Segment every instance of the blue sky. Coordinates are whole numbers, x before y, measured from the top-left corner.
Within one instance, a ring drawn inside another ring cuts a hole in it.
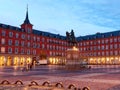
[[[92,34],[94,34],[98,32],[107,32],[111,31],[120,30],[120,9],[119,11],[120,5],[120,0],[0,0],[0,23],[2,23],[14,26],[20,27],[20,26],[23,22],[25,18],[27,4],[28,4],[29,10],[29,16],[30,22],[34,25],[33,28],[38,30],[51,32],[57,34],[66,35],[66,31],[68,31],[70,32],[72,28],[74,31],[76,36],[82,36]]]

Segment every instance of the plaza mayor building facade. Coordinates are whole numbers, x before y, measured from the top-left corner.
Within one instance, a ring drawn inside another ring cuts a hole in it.
[[[65,64],[66,60],[66,50],[71,47],[67,41],[66,38],[66,36],[58,35],[60,34],[55,34],[48,32],[41,31],[33,29],[33,25],[31,24],[29,19],[28,16],[28,11],[27,9],[26,16],[26,17],[23,23],[20,28],[18,27],[13,26],[4,24],[0,24],[0,66],[20,65],[22,66],[23,65],[31,63],[34,59],[38,61],[41,60],[47,60],[48,64]],[[97,33],[92,35],[82,36],[76,37],[77,42],[77,46],[75,46],[79,49],[80,53],[80,59],[89,63],[90,64],[120,64],[120,31],[112,31],[114,32],[101,33]]]

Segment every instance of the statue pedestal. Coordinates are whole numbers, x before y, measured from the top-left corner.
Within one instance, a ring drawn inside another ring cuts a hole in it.
[[[80,60],[80,56],[79,49],[74,46],[74,47],[67,50],[66,53],[66,65],[65,66],[67,70],[77,70],[82,68],[83,67],[82,64],[82,60]]]

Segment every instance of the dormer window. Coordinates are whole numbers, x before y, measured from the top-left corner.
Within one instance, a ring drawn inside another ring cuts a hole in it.
[[[110,34],[110,36],[113,36],[113,34]]]

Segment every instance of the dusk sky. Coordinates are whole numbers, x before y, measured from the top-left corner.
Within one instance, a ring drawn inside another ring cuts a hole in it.
[[[108,32],[118,30],[120,30],[120,0],[0,0],[0,23],[6,24],[19,27],[23,22],[25,18],[27,5],[28,4],[29,19],[32,24],[34,25],[33,28],[38,30],[45,31],[53,33],[62,35],[66,35],[66,31],[71,31],[71,29],[73,29],[75,33],[75,36],[82,36],[92,34],[99,32],[103,33],[104,32]]]

